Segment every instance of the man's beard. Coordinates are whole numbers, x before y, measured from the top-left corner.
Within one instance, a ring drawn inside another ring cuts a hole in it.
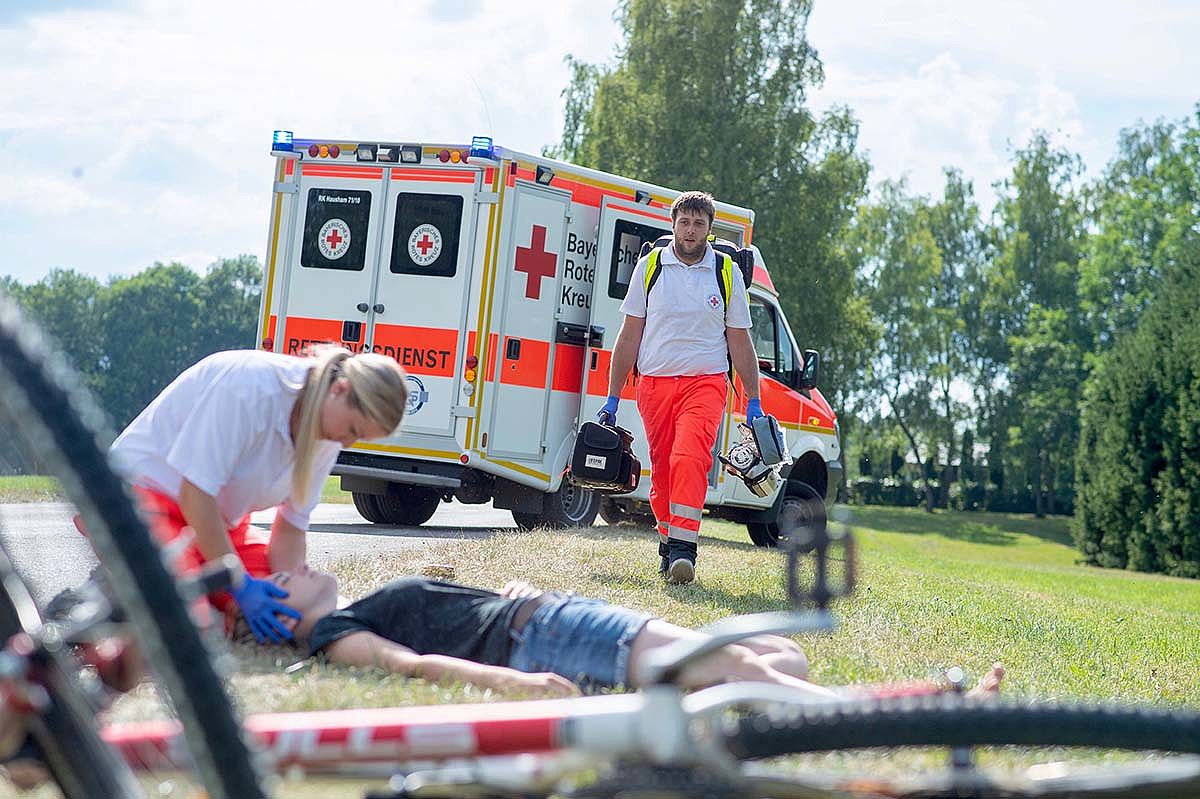
[[[680,239],[676,239],[675,243],[676,253],[681,259],[692,261],[698,261],[703,254],[707,243],[705,240],[698,241],[688,249],[688,245]]]

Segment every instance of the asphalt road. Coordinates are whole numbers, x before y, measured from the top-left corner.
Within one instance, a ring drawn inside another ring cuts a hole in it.
[[[499,529],[516,527],[510,513],[487,505],[464,505],[455,502],[443,504],[428,523],[419,527],[391,527],[366,523],[352,505],[322,504],[314,511],[309,528],[309,561],[316,567],[357,554],[366,557],[423,546],[436,541],[484,538]],[[6,547],[41,603],[63,588],[81,583],[95,564],[95,559],[86,541],[75,529],[71,521],[71,506],[64,503],[24,503],[20,504],[0,504],[0,533]],[[252,524],[269,529],[274,510],[253,514]]]

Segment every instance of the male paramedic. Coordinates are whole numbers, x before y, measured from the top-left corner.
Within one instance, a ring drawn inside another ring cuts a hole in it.
[[[713,197],[705,192],[692,191],[681,194],[671,206],[673,240],[669,246],[654,249],[636,264],[621,310],[625,317],[613,348],[607,398],[598,416],[615,424],[620,393],[633,367],[637,366],[636,401],[648,438],[651,469],[650,501],[659,534],[660,572],[672,583],[689,583],[695,578],[698,536],[717,431],[724,412],[730,363],[740,377],[748,399],[745,412],[748,422],[762,415],[757,357],[750,336],[751,321],[746,288],[740,271],[728,256],[716,253],[707,241],[716,212]]]

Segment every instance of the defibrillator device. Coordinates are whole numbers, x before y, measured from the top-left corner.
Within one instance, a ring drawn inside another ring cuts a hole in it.
[[[777,486],[781,469],[792,461],[783,432],[775,418],[769,414],[757,418],[750,424],[742,423],[738,425],[740,439],[732,445],[727,454],[718,456],[728,472],[741,479],[755,496],[764,497],[773,494]]]
[[[588,421],[581,426],[577,435],[567,476],[577,485],[605,494],[620,494],[633,492],[640,482],[641,465],[632,448],[633,436],[631,432],[621,427]]]

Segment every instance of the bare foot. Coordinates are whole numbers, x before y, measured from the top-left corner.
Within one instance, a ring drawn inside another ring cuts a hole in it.
[[[1006,674],[1004,666],[999,662],[994,662],[989,672],[983,676],[975,687],[966,694],[968,697],[983,698],[999,694],[1001,682]]]

